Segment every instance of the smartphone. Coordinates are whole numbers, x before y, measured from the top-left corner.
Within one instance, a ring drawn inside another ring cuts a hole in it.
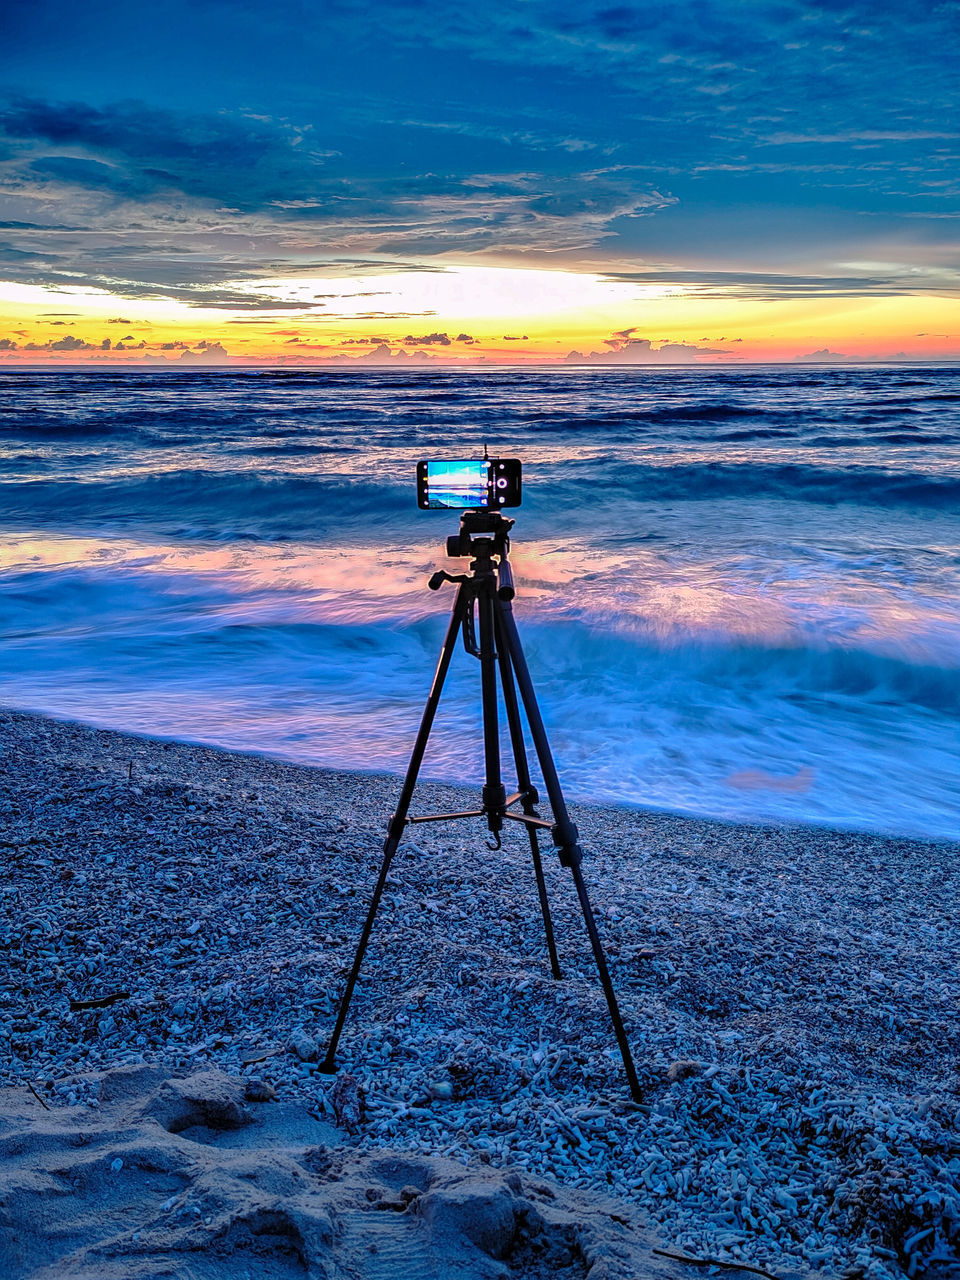
[[[515,507],[521,505],[521,463],[519,459],[497,459],[484,460],[423,460],[417,463],[418,506],[422,509],[465,509]]]

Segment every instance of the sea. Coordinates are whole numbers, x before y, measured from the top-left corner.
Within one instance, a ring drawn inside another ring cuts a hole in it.
[[[733,820],[796,822],[928,837],[960,836],[960,368],[747,366],[718,368],[11,370],[0,373],[0,704],[99,725],[370,773],[403,772],[434,670],[454,591],[426,589],[434,568],[464,569],[444,553],[458,513],[417,509],[416,461],[426,458],[520,457],[525,489],[512,537],[517,622],[567,797]],[[479,663],[462,650],[455,659],[424,769],[426,778],[481,781]]]

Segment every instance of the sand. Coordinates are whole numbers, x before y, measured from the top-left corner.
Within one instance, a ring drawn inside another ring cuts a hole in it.
[[[97,1090],[99,1107],[47,1109],[27,1089],[8,1089],[0,1118],[0,1200],[3,1216],[0,1264],[4,1277],[30,1276],[38,1280],[152,1280],[156,1277],[226,1280],[349,1277],[353,1280],[443,1280],[447,1277],[475,1277],[479,1280],[591,1276],[595,1280],[669,1279],[676,1266],[652,1253],[653,1243],[637,1211],[608,1197],[568,1192],[556,1185],[436,1158],[359,1150],[296,1104],[248,1101],[243,1082],[211,1069],[175,1080],[154,1066],[127,1066],[87,1077]]]
[[[565,977],[550,978],[529,858],[519,837],[492,852],[475,826],[417,828],[399,854],[343,1041],[338,1078],[317,1070],[377,868],[397,779],[312,769],[195,746],[151,740],[10,712],[1,713],[0,843],[9,871],[0,896],[0,941],[6,960],[0,991],[1,1274],[15,1276],[548,1275],[697,1274],[653,1248],[762,1267],[778,1276],[950,1274],[960,1243],[960,1081],[957,1057],[957,845],[797,827],[722,824],[625,809],[573,806],[588,856],[584,866],[646,1096],[631,1103],[568,875],[548,852],[546,869]],[[471,804],[474,793],[430,783],[417,795],[420,812]],[[200,1118],[188,1124],[170,1101],[194,1091]],[[390,1161],[419,1171],[397,1182]]]

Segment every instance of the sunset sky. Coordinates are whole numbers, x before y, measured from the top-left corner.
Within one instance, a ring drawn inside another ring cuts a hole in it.
[[[960,123],[957,112],[960,11],[955,4],[710,2],[641,6],[518,0],[460,7],[419,0],[357,6],[334,0],[203,0],[158,6],[43,1],[6,7],[0,39],[0,355],[2,366],[92,362],[105,365],[312,364],[325,361],[678,363],[815,360],[960,359]]]

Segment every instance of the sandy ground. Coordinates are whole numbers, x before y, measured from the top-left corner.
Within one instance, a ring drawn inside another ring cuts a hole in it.
[[[172,1080],[158,1067],[129,1066],[91,1075],[99,1106],[46,1109],[26,1088],[8,1090],[0,1119],[0,1201],[4,1207],[0,1262],[4,1276],[56,1280],[153,1280],[158,1277],[224,1280],[285,1280],[289,1277],[434,1280],[464,1276],[481,1280],[589,1276],[596,1280],[669,1280],[678,1265],[656,1255],[639,1213],[612,1198],[565,1190],[559,1185],[431,1157],[359,1149],[295,1104],[251,1100],[249,1086],[212,1069]]]
[[[385,1275],[356,1242],[424,1251],[392,1274],[618,1276],[618,1266],[693,1269],[655,1256],[654,1246],[794,1277],[814,1271],[849,1276],[953,1275],[960,1241],[960,1024],[956,1015],[958,846],[803,828],[738,826],[621,809],[575,808],[587,856],[584,865],[645,1093],[641,1105],[630,1101],[568,874],[545,853],[564,978],[551,979],[523,831],[495,852],[470,825],[416,828],[398,856],[342,1045],[338,1078],[317,1071],[377,867],[397,779],[325,771],[2,712],[0,843],[9,870],[0,894],[0,1066],[4,1079],[0,1270],[11,1275]],[[196,1125],[159,1116],[157,1098],[201,1074]],[[428,1210],[433,1193],[458,1203],[465,1184],[503,1227],[473,1240],[472,1209]],[[429,783],[417,795],[420,812],[474,803],[474,793]],[[421,1171],[398,1187],[381,1171],[399,1151]],[[338,1152],[322,1169],[308,1151],[322,1145]],[[248,1174],[282,1163],[269,1187]],[[297,1178],[310,1205],[291,1210]],[[229,1099],[253,1118],[236,1128]],[[378,1214],[365,1206],[378,1198],[395,1206]]]

